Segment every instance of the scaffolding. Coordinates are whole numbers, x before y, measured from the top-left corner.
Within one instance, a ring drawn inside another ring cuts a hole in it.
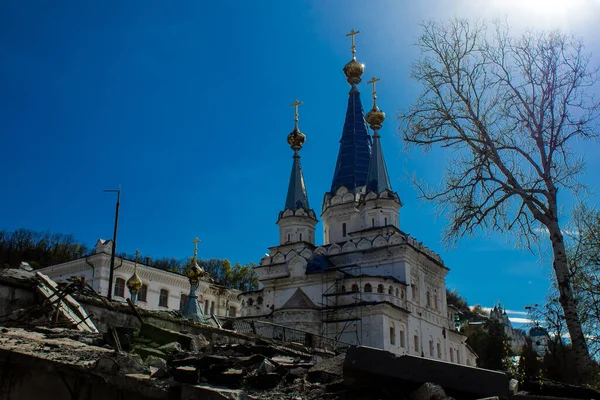
[[[321,335],[330,338],[335,342],[356,344],[360,345],[362,341],[362,326],[361,309],[362,297],[361,268],[358,264],[329,270],[322,273],[322,328]]]

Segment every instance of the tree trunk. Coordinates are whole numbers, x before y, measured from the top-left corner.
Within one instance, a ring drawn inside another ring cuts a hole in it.
[[[548,227],[551,240],[553,253],[553,267],[556,277],[559,294],[559,301],[564,312],[565,320],[570,337],[578,375],[583,382],[590,376],[592,363],[588,351],[588,349],[579,318],[576,301],[573,294],[563,236],[557,221],[553,221]]]

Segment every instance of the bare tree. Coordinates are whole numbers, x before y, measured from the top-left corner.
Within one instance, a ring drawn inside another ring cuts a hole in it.
[[[568,230],[567,235],[571,237],[567,242],[567,252],[569,263],[569,269],[576,298],[582,327],[587,340],[591,356],[596,359],[600,356],[600,211],[581,205],[576,207],[573,213],[572,225]]]
[[[525,245],[531,246],[539,240],[547,240],[552,249],[553,265],[560,302],[581,373],[587,375],[591,363],[573,292],[559,217],[558,190],[566,190],[576,195],[581,185],[578,179],[585,162],[571,149],[574,140],[597,138],[599,104],[591,95],[591,87],[598,80],[597,70],[589,69],[589,57],[578,39],[556,32],[528,32],[517,38],[510,37],[507,26],[497,23],[489,32],[485,24],[455,20],[447,23],[429,22],[422,24],[423,32],[417,42],[422,54],[413,67],[412,75],[422,86],[423,92],[408,111],[400,114],[401,129],[409,146],[419,145],[427,149],[434,145],[451,149],[443,183],[437,189],[418,183],[423,197],[438,204],[440,213],[450,218],[445,238],[451,242],[478,229],[504,232],[518,230]],[[539,235],[542,229],[550,235]]]

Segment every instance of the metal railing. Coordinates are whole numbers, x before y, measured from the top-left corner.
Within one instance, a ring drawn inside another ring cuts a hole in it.
[[[285,326],[263,321],[233,318],[227,317],[218,317],[219,322],[223,328],[242,333],[249,333],[276,340],[287,342],[297,343],[310,348],[314,348],[323,349],[336,352],[343,350],[350,346],[351,344],[343,342],[317,334]]]

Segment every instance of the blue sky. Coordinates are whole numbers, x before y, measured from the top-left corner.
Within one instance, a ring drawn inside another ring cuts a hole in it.
[[[283,207],[292,159],[285,137],[293,127],[293,110],[289,106],[296,98],[304,102],[300,109],[300,128],[307,136],[302,161],[311,205],[319,214],[323,193],[330,187],[349,90],[341,69],[350,58],[349,40],[343,36],[351,29],[362,31],[357,40],[357,59],[366,65],[365,77],[378,76],[378,104],[389,116],[380,133],[393,186],[402,199],[401,228],[440,253],[451,270],[447,285],[460,291],[470,303],[490,306],[500,299],[509,310],[522,311],[526,304],[541,302],[548,289],[549,258],[517,250],[509,239],[495,236],[464,239],[454,249],[445,249],[440,239],[445,220],[436,218],[433,206],[421,203],[406,176],[414,173],[432,183],[439,182],[444,164],[443,152],[405,154],[393,115],[408,106],[420,89],[409,78],[410,65],[418,54],[413,44],[419,32],[419,20],[461,17],[485,19],[506,18],[516,33],[528,28],[561,28],[583,39],[598,66],[600,2],[591,0],[495,0],[402,2],[398,1],[220,1],[216,2],[108,1],[5,1],[0,3],[0,127],[2,175],[0,190],[0,229],[26,228],[75,234],[78,239],[92,246],[98,238],[111,238],[115,196],[102,191],[123,185],[118,250],[162,256],[185,257],[191,254],[193,237],[202,238],[201,257],[225,257],[234,262],[257,261],[278,239],[276,216]],[[599,148],[586,146],[589,171],[598,170]],[[365,108],[370,107],[369,89],[364,82],[360,87]],[[594,190],[600,179],[589,172],[584,181]],[[316,241],[322,242],[321,226]]]

